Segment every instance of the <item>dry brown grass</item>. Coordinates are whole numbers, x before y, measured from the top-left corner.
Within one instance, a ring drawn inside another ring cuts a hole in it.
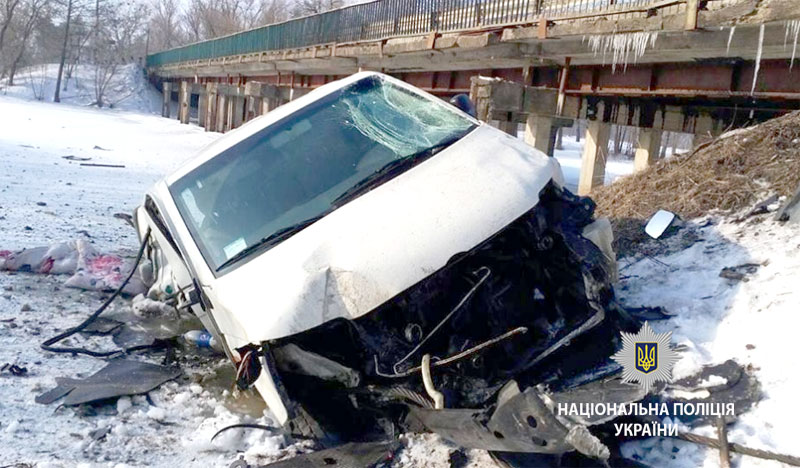
[[[621,179],[609,186],[599,187],[590,195],[597,202],[599,214],[618,220],[629,219],[646,219],[659,209],[672,211],[684,218],[701,216],[713,210],[729,212],[752,206],[767,194],[791,195],[800,183],[800,110],[766,122],[730,136],[718,139],[685,155],[663,160],[644,171]]]

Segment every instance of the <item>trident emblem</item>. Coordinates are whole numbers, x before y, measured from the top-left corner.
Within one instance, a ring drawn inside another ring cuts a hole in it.
[[[635,368],[641,372],[646,374],[656,370],[658,368],[657,355],[657,343],[653,342],[635,342],[636,358]]]

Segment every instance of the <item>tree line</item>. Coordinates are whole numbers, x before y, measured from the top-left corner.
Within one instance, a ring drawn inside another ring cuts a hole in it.
[[[95,105],[103,107],[108,86],[124,64],[139,60],[148,53],[180,46],[298,17],[319,13],[344,6],[346,0],[0,0],[0,82],[11,87],[23,69],[57,63],[56,84],[52,100],[58,103],[78,65],[91,65]],[[43,99],[44,85],[37,89],[33,83],[36,99]]]

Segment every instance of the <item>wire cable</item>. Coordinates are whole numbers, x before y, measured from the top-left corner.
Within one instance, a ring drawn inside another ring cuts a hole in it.
[[[109,351],[95,351],[83,348],[73,347],[54,347],[55,344],[85,329],[98,318],[119,295],[135,274],[137,268],[143,256],[146,246],[151,234],[150,228],[148,228],[137,253],[136,258],[130,272],[121,284],[105,302],[80,324],[61,333],[45,341],[40,345],[43,350],[58,353],[63,353],[82,354],[100,358],[116,356],[146,349],[160,348],[164,346],[163,341],[156,340],[153,344],[136,346]]]

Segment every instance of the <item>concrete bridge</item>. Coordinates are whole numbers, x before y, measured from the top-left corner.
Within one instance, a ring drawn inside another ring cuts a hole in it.
[[[168,99],[177,91],[180,121],[190,122],[191,107],[197,106],[198,122],[208,130],[225,131],[325,83],[360,70],[383,71],[442,97],[468,92],[478,105],[479,117],[513,134],[524,123],[526,141],[552,156],[556,130],[578,119],[589,119],[578,192],[586,193],[603,180],[611,124],[640,126],[635,168],[644,168],[657,157],[663,131],[691,133],[704,140],[731,128],[800,108],[800,67],[797,44],[800,27],[800,3],[795,0],[378,0],[148,55],[147,72],[165,91],[165,115],[169,115]]]

